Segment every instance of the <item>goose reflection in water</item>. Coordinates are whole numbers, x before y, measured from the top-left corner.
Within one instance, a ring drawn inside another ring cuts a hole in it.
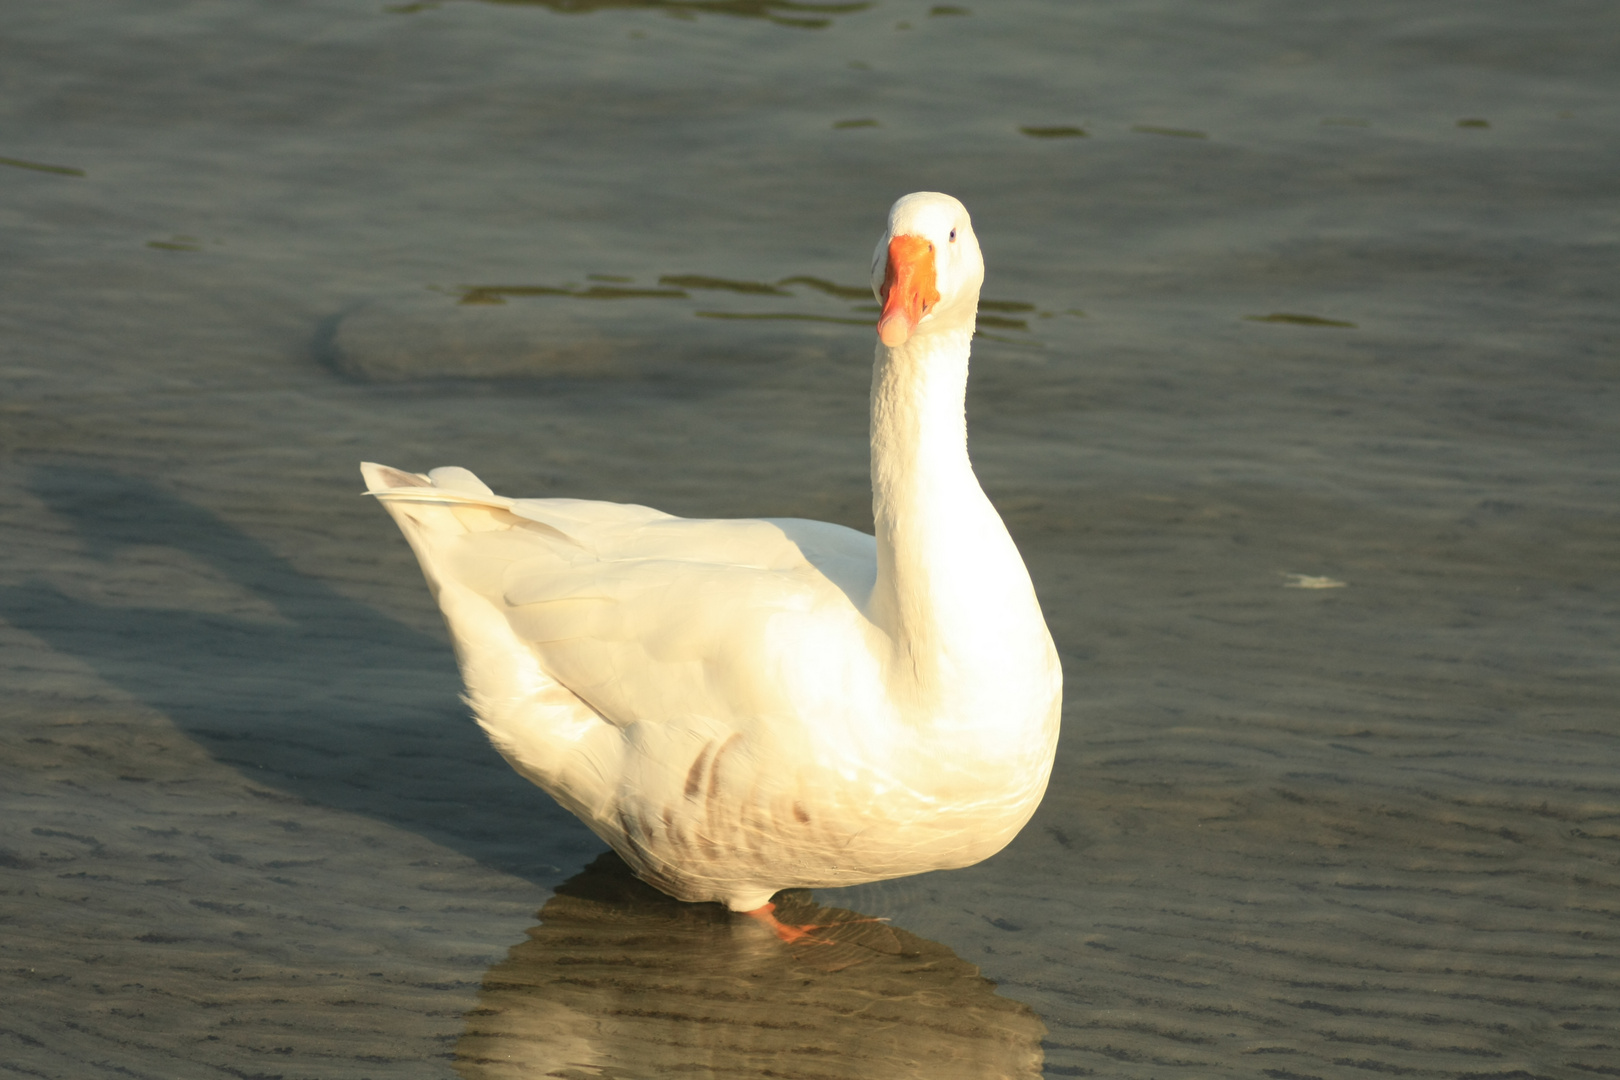
[[[756,921],[731,915],[722,905],[678,903],[635,878],[618,856],[607,852],[560,888],[540,913],[541,922],[488,973],[456,1051],[456,1070],[464,1080],[560,1077],[569,1080],[647,1080],[674,1075],[804,1077],[819,1080],[1037,1080],[1042,1075],[1044,1024],[1028,1006],[996,995],[992,983],[945,946],[846,910],[818,906],[803,889],[778,894],[778,910],[792,923],[817,925],[820,942],[785,945]]]

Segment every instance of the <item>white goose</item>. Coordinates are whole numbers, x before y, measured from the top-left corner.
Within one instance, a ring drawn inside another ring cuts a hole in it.
[[[684,901],[717,901],[770,922],[790,941],[800,936],[772,919],[770,897],[782,888],[840,886],[977,863],[1001,849],[1029,819],[1046,789],[1059,727],[1061,668],[1023,561],[970,468],[963,400],[984,264],[967,213],[957,199],[918,192],[896,202],[873,259],[872,286],[882,302],[870,403],[875,538],[841,526],[801,519],[705,520],[679,518],[646,507],[579,500],[500,498],[465,468],[446,467],[421,476],[370,463],[361,467],[371,493],[383,501],[416,552],[455,642],[471,706],[494,745],[517,770],[575,813],[647,882]]]

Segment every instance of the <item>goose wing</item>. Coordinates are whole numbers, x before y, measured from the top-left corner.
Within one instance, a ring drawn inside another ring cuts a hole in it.
[[[796,520],[702,520],[677,518],[640,508],[559,500],[519,500],[509,507],[513,514],[546,527],[529,555],[508,562],[500,578],[500,601],[515,634],[535,651],[546,671],[617,727],[640,723],[691,723],[746,731],[773,720],[823,714],[849,682],[876,677],[868,624],[861,610],[876,572],[873,538],[839,526]]]

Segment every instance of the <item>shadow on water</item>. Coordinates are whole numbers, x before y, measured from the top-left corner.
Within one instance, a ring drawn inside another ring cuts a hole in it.
[[[1045,1025],[1028,1006],[996,995],[993,984],[945,946],[846,910],[817,906],[802,889],[778,896],[778,914],[787,922],[818,925],[821,942],[784,946],[763,926],[714,904],[680,904],[637,880],[618,857],[608,852],[559,888],[540,913],[541,922],[488,973],[456,1049],[455,1069],[464,1080],[549,1076],[588,1080],[682,1075],[955,1080],[1032,1080],[1041,1076]]]
[[[500,760],[457,698],[459,682],[447,644],[346,597],[298,571],[259,541],[142,478],[79,467],[40,467],[31,475],[30,489],[73,528],[87,558],[109,563],[134,549],[173,548],[223,575],[275,615],[187,610],[187,596],[163,596],[127,605],[86,600],[43,581],[0,590],[0,617],[91,666],[99,676],[165,716],[218,760],[242,771],[259,797],[295,799],[373,817],[415,831],[496,869],[550,884],[562,866],[601,845],[579,823]]]

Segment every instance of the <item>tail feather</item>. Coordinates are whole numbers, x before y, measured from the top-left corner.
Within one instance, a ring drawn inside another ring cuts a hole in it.
[[[428,477],[435,488],[452,490],[476,496],[495,497],[493,491],[471,471],[458,466],[446,466],[433,469],[429,472]]]
[[[459,467],[440,467],[423,476],[368,462],[360,466],[370,494],[383,503],[409,540],[432,584],[436,560],[427,541],[430,535],[457,536],[470,532],[487,532],[508,529],[516,520],[508,513],[515,500],[494,494],[473,472]]]
[[[363,462],[360,467],[368,488],[368,494],[395,488],[432,487],[432,481],[428,476],[410,473],[373,462]]]
[[[509,543],[497,536],[474,537],[468,534],[512,532],[550,534],[572,543],[566,535],[550,526],[513,515],[509,510],[514,500],[496,495],[469,470],[453,467],[437,468],[425,476],[367,462],[361,466],[369,494],[378,498],[405,535],[438,602],[456,646],[469,703],[496,748],[522,773],[591,823],[612,797],[611,763],[624,750],[616,729],[545,670],[538,653],[513,630],[499,586],[499,559],[458,558],[458,553],[472,551],[491,555]],[[468,565],[484,568],[468,577]]]
[[[386,502],[400,501],[450,505],[461,504],[509,509],[516,500],[497,495],[472,472],[460,467],[438,467],[426,475],[409,473],[373,463],[363,463],[361,469],[368,486],[367,494]]]

